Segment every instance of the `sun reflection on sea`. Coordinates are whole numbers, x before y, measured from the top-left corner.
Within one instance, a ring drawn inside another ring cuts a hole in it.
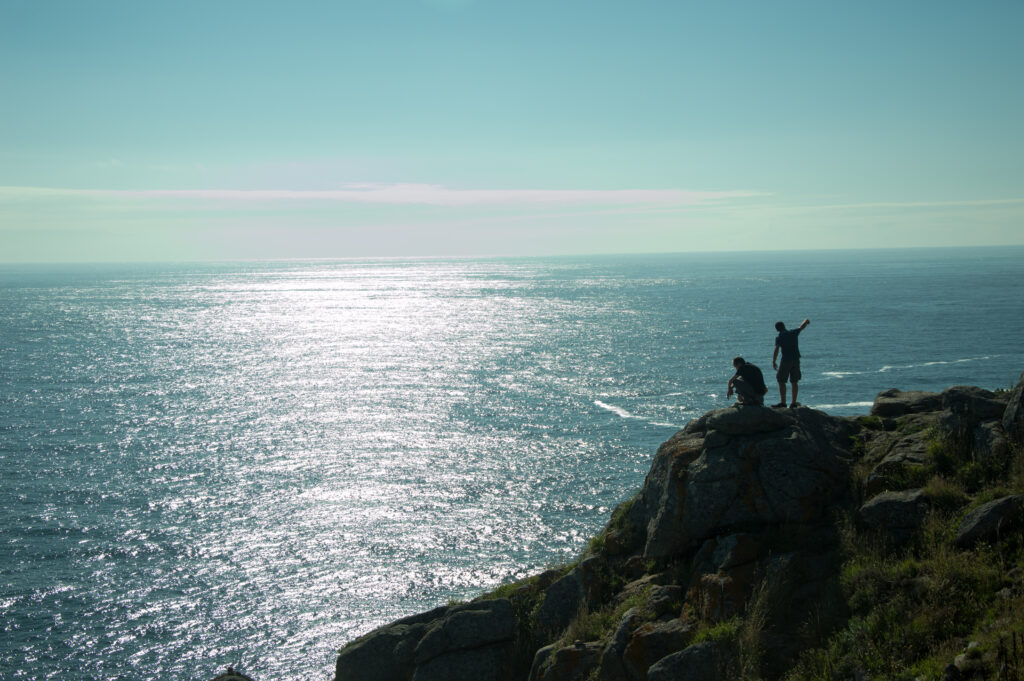
[[[586,330],[586,315],[600,311],[553,298],[523,300],[515,291],[531,286],[532,268],[509,266],[497,277],[487,267],[459,265],[341,266],[229,273],[140,291],[123,287],[90,323],[122,344],[116,355],[93,350],[90,389],[111,425],[109,458],[101,459],[85,489],[113,488],[115,515],[98,520],[100,537],[119,535],[118,550],[93,554],[95,580],[110,583],[109,598],[92,617],[115,637],[88,628],[76,640],[113,654],[122,649],[137,663],[184,675],[214,659],[247,663],[269,679],[307,678],[296,658],[313,656],[319,669],[329,669],[332,646],[395,617],[488,588],[579,550],[583,538],[636,476],[644,454],[626,449],[605,483],[580,485],[579,466],[592,467],[590,443],[569,429],[561,433],[557,413],[584,403],[565,392],[565,329]],[[605,495],[603,506],[578,500]],[[147,647],[142,640],[154,635],[164,642]]]
[[[818,355],[810,354],[801,398],[843,413],[861,412],[880,379],[929,390],[928,382],[983,384],[1022,362],[1017,333],[992,333],[987,327],[1020,302],[1019,254],[991,256],[981,296],[973,260],[883,252],[865,277],[863,259],[807,254],[741,260],[747,276],[736,278],[725,256],[661,256],[609,259],[403,261],[227,264],[25,270],[2,291],[0,498],[3,635],[0,665],[40,679],[194,678],[233,664],[260,679],[291,681],[330,677],[336,647],[378,625],[573,559],[616,506],[640,486],[655,448],[691,417],[723,403],[724,381],[735,352],[770,354],[770,331],[780,308],[820,319],[861,299],[866,307],[820,325]],[[954,328],[933,306],[938,296],[962,317]],[[886,343],[893,320],[912,333]],[[879,308],[895,281],[901,297]]]

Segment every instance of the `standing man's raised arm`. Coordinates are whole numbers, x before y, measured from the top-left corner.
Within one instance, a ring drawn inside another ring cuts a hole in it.
[[[807,327],[809,325],[810,321],[809,319],[805,318],[801,324],[799,328],[801,331]]]

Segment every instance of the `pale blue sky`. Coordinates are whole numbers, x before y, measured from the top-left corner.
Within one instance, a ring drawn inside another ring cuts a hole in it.
[[[390,0],[332,2],[0,0],[0,261],[136,260],[741,250],[1024,243],[1024,2],[673,2]]]

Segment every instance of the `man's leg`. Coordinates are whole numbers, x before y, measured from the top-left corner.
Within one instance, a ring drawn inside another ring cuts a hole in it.
[[[796,405],[798,402],[797,398],[798,392],[798,383],[795,379],[792,382],[792,405]],[[785,399],[783,396],[783,402]]]
[[[786,384],[783,380],[778,382],[780,394],[780,404],[777,406],[785,406],[786,402]]]
[[[798,383],[802,378],[799,359],[796,359],[790,369],[789,376],[792,387],[792,400],[791,407],[798,406]]]

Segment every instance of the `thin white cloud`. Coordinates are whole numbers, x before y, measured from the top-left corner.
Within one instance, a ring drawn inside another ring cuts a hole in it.
[[[243,202],[254,201],[325,201],[376,204],[449,206],[516,205],[654,205],[677,206],[711,204],[727,200],[770,195],[763,192],[737,190],[731,191],[656,190],[640,189],[614,190],[470,189],[452,189],[439,185],[417,184],[402,184],[382,185],[354,184],[327,191],[274,190],[92,190],[30,187],[0,187],[0,198],[36,198],[51,197],[171,199]]]
[[[962,200],[940,201],[875,202],[844,204],[827,204],[803,206],[811,210],[858,209],[893,208],[936,208],[979,207],[1020,204],[1024,202],[1024,198],[1006,198],[1000,199]]]

